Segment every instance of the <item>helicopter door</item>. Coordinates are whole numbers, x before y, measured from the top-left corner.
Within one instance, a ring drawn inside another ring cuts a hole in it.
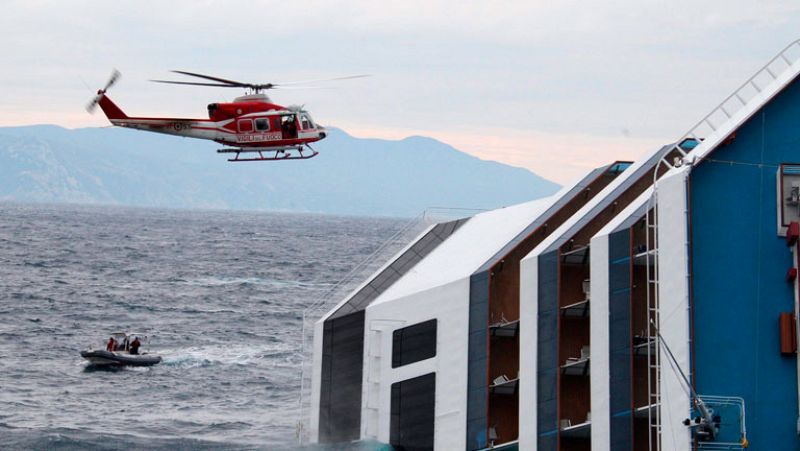
[[[296,116],[292,114],[281,116],[281,128],[283,139],[296,139],[298,135]]]
[[[237,125],[238,123],[238,132],[241,133],[252,133],[253,131],[253,123],[252,119],[239,119]]]

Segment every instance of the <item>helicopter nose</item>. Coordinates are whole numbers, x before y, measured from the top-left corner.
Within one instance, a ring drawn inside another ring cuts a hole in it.
[[[319,139],[324,139],[327,135],[327,133],[324,127],[320,126],[318,126],[318,133]]]

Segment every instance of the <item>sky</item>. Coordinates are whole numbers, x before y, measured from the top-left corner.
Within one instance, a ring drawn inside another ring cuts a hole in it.
[[[636,159],[678,138],[791,41],[800,38],[800,2],[795,0],[609,1],[549,0],[463,2],[406,0],[402,2],[348,1],[146,1],[6,1],[0,2],[0,62],[0,126],[48,123],[72,128],[109,125],[102,114],[89,115],[83,108],[116,67],[124,76],[109,94],[129,115],[205,117],[207,103],[231,100],[242,92],[235,89],[170,86],[151,83],[147,80],[170,78],[173,69],[205,73],[247,82],[264,83],[366,74],[372,77],[325,84],[335,89],[283,90],[269,93],[277,104],[304,104],[319,123],[341,128],[354,136],[394,139],[415,135],[431,136],[478,157],[523,167],[564,185],[591,169],[615,160]]]

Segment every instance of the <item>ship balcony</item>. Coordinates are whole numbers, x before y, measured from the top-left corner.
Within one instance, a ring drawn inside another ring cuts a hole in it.
[[[588,376],[590,373],[590,359],[588,346],[584,346],[581,350],[581,357],[573,357],[567,358],[566,362],[561,367],[561,373],[565,376]]]
[[[560,423],[560,435],[562,439],[587,439],[591,437],[591,421],[588,417],[587,420],[581,423],[573,425],[569,419],[562,419]]]
[[[658,404],[645,405],[638,407],[634,409],[634,418],[647,418],[652,415],[655,416],[656,414],[656,409],[658,408]]]
[[[490,336],[495,337],[502,337],[513,338],[517,336],[519,332],[519,319],[514,321],[502,322],[493,324],[489,326]]]
[[[490,394],[505,395],[514,395],[517,393],[519,382],[519,378],[509,379],[504,375],[494,378],[496,379],[488,386]]]
[[[633,356],[641,356],[654,355],[656,351],[656,340],[652,337],[640,336],[638,335],[634,337]]]
[[[590,246],[586,245],[587,246],[581,246],[562,253],[561,256],[561,261],[563,264],[574,265],[583,265],[587,264],[589,260],[589,256]]]
[[[590,309],[589,298],[581,301],[561,307],[560,308],[560,312],[563,318],[585,318],[589,317]]]
[[[652,249],[649,251],[645,251],[637,253],[633,257],[633,264],[637,266],[644,266],[646,265],[653,266],[655,262],[656,254],[656,249]]]

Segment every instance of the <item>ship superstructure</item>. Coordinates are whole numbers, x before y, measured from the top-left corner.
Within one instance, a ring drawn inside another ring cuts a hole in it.
[[[597,169],[552,197],[430,226],[316,323],[308,440],[322,444],[371,439],[407,449],[631,450],[749,449],[778,451],[800,449],[797,333],[800,212],[800,41],[792,43],[681,138],[652,152],[636,163],[616,162]]]

